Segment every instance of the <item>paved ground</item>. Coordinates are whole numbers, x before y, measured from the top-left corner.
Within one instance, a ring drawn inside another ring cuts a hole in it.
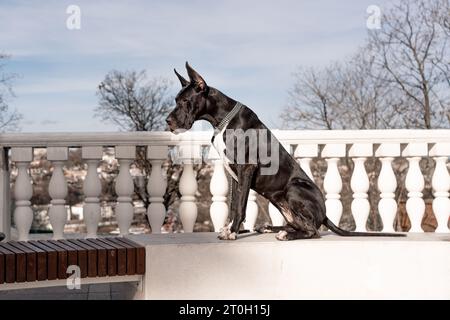
[[[25,289],[0,291],[0,300],[125,300],[132,299],[136,291],[137,283],[129,282],[131,283],[94,284],[82,285],[80,289],[69,290],[67,287],[55,287],[43,288]]]

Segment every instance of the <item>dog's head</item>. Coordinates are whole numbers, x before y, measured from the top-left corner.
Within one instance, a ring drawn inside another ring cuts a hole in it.
[[[168,116],[166,120],[167,123],[171,132],[173,132],[179,129],[189,130],[195,121],[200,119],[200,118],[206,111],[206,105],[209,88],[203,78],[186,62],[186,67],[190,82],[184,78],[174,69],[174,71],[181,83],[182,88],[175,98],[176,102],[176,107]]]

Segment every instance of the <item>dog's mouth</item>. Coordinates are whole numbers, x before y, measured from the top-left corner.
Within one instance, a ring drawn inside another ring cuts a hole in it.
[[[168,124],[167,127],[171,133],[177,134],[185,132],[191,129],[193,125],[193,123],[186,125],[180,126],[175,123],[171,122],[173,123]]]
[[[170,132],[177,134],[178,132],[175,131],[179,130],[176,126],[172,125],[168,125],[167,128],[168,128]]]

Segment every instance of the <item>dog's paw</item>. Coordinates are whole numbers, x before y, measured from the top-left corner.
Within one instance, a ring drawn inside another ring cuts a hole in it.
[[[223,228],[222,228],[219,233],[218,238],[221,240],[236,240],[237,236],[235,232],[231,232],[230,228],[228,226]]]
[[[226,237],[230,232],[230,228],[229,226],[225,226],[220,229],[218,237],[221,238]]]
[[[285,241],[289,240],[287,236],[288,236],[288,233],[285,231],[281,231],[276,235],[276,239],[280,240],[281,241]]]
[[[255,227],[254,230],[255,231],[258,233],[271,233],[273,232],[272,227],[272,226],[268,224],[263,224],[265,225]]]

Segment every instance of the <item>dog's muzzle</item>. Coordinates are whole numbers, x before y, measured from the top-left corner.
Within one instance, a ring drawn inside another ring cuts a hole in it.
[[[173,119],[173,117],[169,115],[166,119],[166,122],[171,132],[174,132],[177,128],[175,119]]]

